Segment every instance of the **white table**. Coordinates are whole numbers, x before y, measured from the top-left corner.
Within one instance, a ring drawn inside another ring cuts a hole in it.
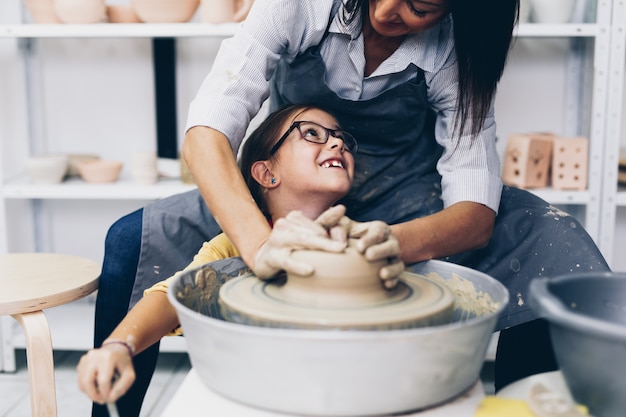
[[[204,417],[208,416],[231,417],[300,417],[257,409],[235,402],[216,393],[205,386],[192,368],[160,417]],[[397,414],[393,417],[473,417],[479,404],[485,395],[482,383],[478,380],[471,389],[461,396],[450,403],[428,410],[401,415]]]

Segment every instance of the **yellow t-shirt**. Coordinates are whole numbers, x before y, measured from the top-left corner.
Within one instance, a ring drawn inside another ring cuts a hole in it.
[[[185,271],[192,269],[213,261],[239,256],[239,253],[230,240],[223,232],[208,242],[204,242],[202,247],[194,257],[191,263],[181,271],[166,279],[155,284],[144,291],[144,296],[152,292],[158,291],[166,293],[173,279]],[[181,327],[179,327],[167,335],[182,335]]]

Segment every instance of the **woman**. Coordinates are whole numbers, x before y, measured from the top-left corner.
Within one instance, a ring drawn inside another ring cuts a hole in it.
[[[330,207],[339,199],[347,194],[352,184],[354,171],[354,158],[352,154],[357,151],[357,142],[350,134],[341,131],[335,118],[319,108],[293,104],[273,113],[251,135],[242,149],[241,172],[256,202],[269,223],[275,225],[269,242],[281,242],[289,239],[292,228],[283,228],[287,219],[292,222],[308,225],[301,231],[307,233],[313,231],[316,237],[327,235],[327,226],[333,226],[343,219],[344,206]],[[134,372],[131,357],[149,347],[167,334],[181,334],[177,314],[167,297],[167,289],[175,276],[153,286],[98,349],[91,350],[82,357],[78,365],[79,386],[95,403],[115,402],[134,382]],[[185,271],[212,261],[238,256],[238,251],[223,233],[204,244]],[[268,252],[266,268],[293,269],[304,275],[310,274],[309,265],[285,264],[289,257],[284,255],[284,247],[280,244],[266,245]],[[358,241],[371,239],[388,232],[389,226],[381,222],[360,223]],[[397,242],[392,238],[372,247],[377,252],[376,256],[369,254],[373,259],[392,257],[397,259],[398,249]],[[381,276],[398,275],[393,271],[404,271],[404,265],[398,260],[381,269]],[[326,250],[341,251],[346,247],[346,240],[333,240],[329,249],[327,239],[317,239]],[[382,279],[387,288],[395,283]]]
[[[122,261],[115,248],[108,245],[103,274],[105,286],[125,285],[127,295],[132,284],[137,295],[161,274],[174,272],[197,247],[185,247],[198,243],[224,229],[247,264],[255,270],[270,229],[247,194],[244,182],[236,180],[235,155],[248,123],[268,95],[272,108],[289,103],[314,103],[329,109],[360,142],[353,188],[344,200],[350,218],[360,221],[379,219],[391,225],[392,233],[400,242],[402,260],[407,264],[440,257],[490,274],[505,284],[511,293],[511,302],[497,324],[501,334],[496,363],[496,384],[498,388],[521,377],[555,368],[546,326],[532,312],[527,303],[528,282],[536,276],[554,276],[577,270],[608,270],[605,260],[579,223],[527,192],[502,186],[495,144],[494,95],[506,61],[518,8],[518,0],[347,0],[344,5],[338,0],[257,0],[241,29],[221,47],[213,67],[190,108],[183,153],[203,196],[191,193],[168,199],[127,217],[112,227],[107,243],[130,240],[135,250]],[[112,296],[100,295],[95,328],[104,327]],[[166,226],[172,226],[157,237],[154,232]]]

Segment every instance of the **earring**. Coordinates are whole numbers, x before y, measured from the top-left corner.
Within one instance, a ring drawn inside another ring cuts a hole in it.
[[[276,184],[276,179],[275,178],[271,178],[271,184],[274,185]]]

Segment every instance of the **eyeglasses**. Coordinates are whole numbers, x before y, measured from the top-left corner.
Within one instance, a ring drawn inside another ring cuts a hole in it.
[[[346,150],[352,153],[356,153],[358,149],[357,140],[350,134],[342,130],[337,130],[329,129],[317,123],[308,121],[295,121],[271,149],[270,152],[270,156],[274,155],[293,130],[296,129],[300,132],[301,138],[309,142],[319,144],[326,144],[330,136],[332,136],[342,140]]]

